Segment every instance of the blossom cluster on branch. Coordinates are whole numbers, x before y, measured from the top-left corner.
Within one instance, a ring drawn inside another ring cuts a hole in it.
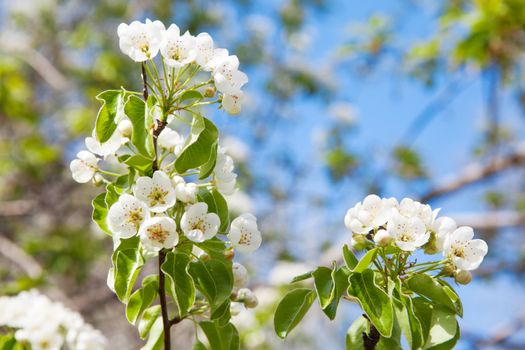
[[[206,335],[208,344],[231,344],[230,349],[238,346],[238,332],[229,320],[240,304],[250,308],[257,306],[257,299],[250,289],[246,289],[247,271],[241,264],[232,261],[236,252],[250,253],[260,247],[262,239],[255,216],[246,212],[230,220],[230,212],[225,195],[232,195],[238,190],[234,162],[227,149],[219,146],[219,131],[213,122],[204,116],[202,108],[216,105],[232,114],[239,114],[243,95],[241,88],[249,80],[239,69],[239,60],[224,49],[216,48],[210,35],[202,33],[195,37],[186,32],[182,34],[174,23],[166,29],[160,21],[147,21],[119,25],[118,32],[122,52],[140,64],[143,82],[143,92],[124,89],[104,91],[96,97],[102,102],[92,135],[85,140],[87,150],[81,151],[70,165],[73,179],[81,183],[92,182],[106,189],[93,200],[93,219],[103,231],[112,236],[114,243],[111,268],[108,277],[108,285],[126,305],[126,315],[129,321],[138,326],[140,338],[149,338],[143,349],[157,349],[163,341],[166,350],[170,347],[171,327],[188,318],[197,323]],[[134,285],[141,270],[152,258],[158,258],[158,273],[143,278],[141,286]],[[203,344],[197,337],[195,344]]]
[[[30,345],[30,350],[58,350],[62,349],[81,350],[101,350],[107,348],[107,340],[102,334],[84,321],[80,315],[61,304],[53,301],[35,290],[20,293],[12,297],[0,297],[0,329],[5,328],[11,331],[6,334],[0,334],[0,344],[7,349],[15,349],[14,343],[18,343],[19,349],[24,349],[26,344]]]

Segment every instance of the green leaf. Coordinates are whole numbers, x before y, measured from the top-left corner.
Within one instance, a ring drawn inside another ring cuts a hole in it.
[[[102,143],[110,139],[117,127],[115,120],[119,103],[122,103],[123,95],[121,90],[107,90],[96,96],[96,99],[102,102],[103,104],[99,110],[96,120],[96,124],[95,129],[98,141]]]
[[[93,199],[92,204],[93,209],[92,216],[93,221],[105,232],[111,236],[112,234],[107,226],[106,221],[108,211],[105,200],[106,192],[99,194],[99,195]]]
[[[178,173],[185,173],[187,170],[196,168],[207,163],[211,155],[214,151],[214,146],[218,138],[218,131],[215,125],[209,120],[201,116],[199,117],[195,117],[192,127],[190,143],[185,147],[175,162],[175,168]]]
[[[193,345],[192,350],[207,350],[207,347],[201,342],[197,340]]]
[[[219,232],[226,232],[229,224],[229,215],[228,206],[226,201],[222,195],[215,189],[210,190],[206,188],[204,188],[199,191],[198,196],[199,199],[204,202],[208,205],[208,212],[212,212],[217,214],[220,218],[221,224],[219,228]]]
[[[402,300],[397,298],[393,298],[393,304],[396,318],[396,322],[398,323],[401,330],[407,341],[409,348],[414,350],[419,349],[423,342],[423,338],[421,325],[419,321],[415,316],[411,299],[407,297],[401,296]]]
[[[452,349],[459,337],[459,327],[454,313],[444,307],[434,306],[432,313],[431,325],[428,339],[423,349],[441,350]]]
[[[346,335],[346,347],[345,345],[346,350],[351,350],[364,349],[363,333],[368,334],[370,333],[370,325],[368,320],[363,316],[361,316],[355,320],[349,328]]]
[[[427,341],[431,325],[432,315],[432,305],[425,298],[419,297],[414,297],[416,298],[411,298],[413,306],[414,315],[420,321],[422,331],[423,343]]]
[[[139,250],[139,237],[136,236],[128,239],[121,239],[120,244],[112,254],[114,291],[118,297],[122,302],[127,303],[137,276],[145,262]]]
[[[106,188],[105,203],[107,208],[109,209],[113,204],[117,202],[120,196],[120,195],[117,191],[115,186],[113,184],[109,184]]]
[[[225,259],[224,252],[226,250],[226,246],[225,242],[220,239],[214,236],[213,238],[200,243],[195,243],[196,246],[203,250],[213,259],[224,260]]]
[[[144,333],[141,333],[141,338],[144,339],[148,336],[148,340],[146,344],[140,350],[163,350],[163,325],[162,318],[157,316],[151,324],[150,326],[148,323],[149,329],[148,327],[146,332],[144,327]]]
[[[180,103],[186,100],[193,99],[201,100],[203,99],[203,95],[198,91],[194,90],[186,90],[178,99],[179,103]]]
[[[138,327],[139,331],[139,335],[141,339],[145,339],[152,328],[154,324],[160,321],[162,329],[162,317],[159,317],[161,313],[161,305],[154,305],[145,310],[141,319]]]
[[[142,283],[142,287],[136,290],[130,297],[128,303],[126,307],[126,316],[128,320],[131,324],[135,324],[142,315],[145,310],[154,302],[157,296],[159,287],[158,276],[156,275],[152,275],[145,278]]]
[[[292,283],[294,283],[302,281],[309,279],[313,277],[313,275],[312,275],[314,271],[309,271],[305,273],[294,277],[291,282]]]
[[[13,333],[10,333],[6,334],[0,334],[0,350],[13,350],[17,344],[17,342],[15,338]]]
[[[335,294],[335,284],[332,278],[332,269],[325,267],[318,267],[312,274],[314,281],[315,288],[320,305],[323,310],[332,302]]]
[[[123,163],[137,170],[143,174],[147,174],[151,173],[152,170],[153,160],[152,158],[146,157],[140,154],[136,154],[126,159]]]
[[[222,261],[212,259],[208,261],[201,261],[191,262],[188,271],[194,280],[195,286],[209,301],[212,313],[222,305],[225,300],[229,299],[233,286],[233,278],[231,266],[227,266],[227,264]]]
[[[284,339],[297,325],[303,318],[310,308],[316,296],[314,291],[309,289],[302,288],[293,290],[286,294],[277,307],[274,318],[274,328],[276,333],[280,338]]]
[[[199,175],[199,179],[202,180],[210,176],[214,169],[216,164],[218,147],[218,142],[214,142],[216,143],[212,146],[212,152],[211,150],[210,156],[206,163],[202,165],[200,171]]]
[[[355,267],[354,266],[353,272],[363,272],[372,263],[376,256],[377,252],[377,248],[373,248],[364,255],[359,261]]]
[[[327,316],[330,320],[334,320],[336,315],[337,309],[341,298],[346,291],[349,285],[349,271],[345,268],[347,267],[337,268],[335,266],[331,273],[331,276],[334,286],[335,284],[334,295],[331,302],[322,310]]]
[[[224,301],[222,305],[217,308],[211,315],[210,318],[211,320],[215,320],[219,326],[225,326],[231,319],[230,306],[231,308],[231,301],[228,299]]]
[[[164,273],[168,278],[169,282],[169,290],[178,307],[179,313],[181,317],[185,317],[195,302],[195,288],[193,280],[187,271],[191,258],[187,254],[168,252],[166,256],[166,259],[161,268]]]
[[[448,308],[453,312],[457,313],[458,311],[454,302],[445,290],[443,285],[442,285],[434,278],[424,273],[420,273],[413,276],[406,280],[406,284],[409,289],[414,292],[429,299],[438,305],[442,305]]]
[[[388,294],[375,284],[374,271],[367,269],[361,273],[357,272],[352,273],[349,278],[350,285],[347,292],[358,299],[361,306],[381,335],[385,337],[390,337],[392,333],[393,323],[393,307],[392,302]]]
[[[125,105],[124,109],[132,124],[133,130],[131,140],[133,144],[144,157],[152,159],[154,154],[152,136],[150,132],[152,124],[146,116],[146,106],[143,100],[136,96],[131,96]]]
[[[239,335],[237,330],[233,324],[229,323],[225,326],[220,326],[215,322],[203,321],[199,323],[199,324],[208,339],[211,349],[212,350],[238,350],[240,347],[240,342]]]
[[[449,297],[453,302],[455,306],[456,312],[460,317],[463,317],[463,308],[461,300],[459,296],[452,286],[444,280],[438,279],[438,281],[444,288],[444,290]]]
[[[353,253],[349,248],[347,244],[346,243],[343,247],[343,258],[347,266],[350,270],[353,270],[356,266],[358,264],[358,260]]]

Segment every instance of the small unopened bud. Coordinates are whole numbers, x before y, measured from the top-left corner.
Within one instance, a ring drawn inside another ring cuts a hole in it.
[[[377,232],[374,236],[374,241],[378,246],[382,246],[383,247],[388,245],[392,240],[392,238],[386,230],[381,229],[377,231]]]
[[[204,95],[206,98],[210,98],[214,97],[216,93],[216,89],[213,87],[207,87],[205,90]]]
[[[133,130],[131,121],[127,119],[125,119],[120,122],[119,123],[117,127],[119,133],[124,137],[130,138],[132,134],[132,130]]]
[[[101,174],[97,173],[93,176],[93,178],[92,182],[93,180],[94,185],[99,185],[103,183],[103,176]]]
[[[258,300],[254,293],[249,289],[247,288],[241,288],[238,292],[238,299],[236,300],[243,302],[246,308],[255,308],[258,304]]]
[[[235,256],[235,252],[234,252],[233,248],[229,248],[231,249],[226,250],[224,253],[225,258],[230,261],[233,260],[234,256]]]
[[[355,250],[360,251],[358,250],[362,250],[366,248],[368,244],[367,240],[365,236],[360,234],[355,234],[352,236],[351,243],[351,244]]]
[[[464,270],[459,270],[456,272],[455,279],[455,280],[457,283],[465,285],[471,282],[472,278],[472,274],[468,271]]]
[[[430,255],[438,253],[439,251],[437,247],[437,241],[436,234],[433,232],[431,232],[429,240],[423,247],[425,253]]]
[[[242,264],[235,262],[234,262],[232,266],[232,269],[234,281],[234,287],[238,288],[242,288],[243,287],[247,284],[248,280],[248,274],[247,270]]]
[[[448,264],[448,265],[444,267],[441,273],[445,276],[452,277],[454,277],[456,274],[456,269],[452,264]]]

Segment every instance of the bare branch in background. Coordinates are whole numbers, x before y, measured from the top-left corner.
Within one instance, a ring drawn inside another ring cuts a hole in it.
[[[457,178],[437,186],[422,196],[420,200],[423,202],[427,202],[434,199],[460,190],[469,185],[479,182],[510,168],[525,164],[525,144],[520,144],[515,151],[507,155],[497,157],[485,164],[477,163],[466,167]]]
[[[10,201],[0,202],[0,217],[5,217],[20,216],[27,215],[35,208],[36,202],[32,200],[16,200]]]
[[[6,238],[4,234],[0,232],[0,254],[1,254],[11,261],[17,266],[21,268],[27,275],[33,278],[37,278],[41,276],[43,271],[39,263],[19,247],[8,239]]]

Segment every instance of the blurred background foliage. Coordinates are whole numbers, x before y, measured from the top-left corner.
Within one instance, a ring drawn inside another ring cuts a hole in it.
[[[272,335],[270,316],[283,284],[309,267],[296,262],[330,262],[334,257],[330,248],[350,239],[342,224],[343,213],[367,192],[421,198],[456,214],[460,223],[474,226],[483,238],[489,240],[490,254],[471,293],[465,290],[464,297],[479,301],[489,288],[501,299],[525,296],[520,282],[525,266],[525,202],[523,122],[525,107],[525,0],[447,0],[439,2],[418,0],[377,1],[372,4],[340,0],[296,0],[274,1],[244,0],[156,0],[32,0],[0,2],[0,294],[9,294],[37,286],[81,312],[108,336],[115,349],[137,349],[135,330],[126,324],[122,307],[105,286],[112,242],[91,224],[90,201],[98,191],[96,187],[79,186],[71,180],[68,165],[91,131],[99,105],[94,97],[99,91],[122,86],[139,91],[139,67],[119,53],[116,31],[117,24],[147,17],[173,22],[195,34],[204,30],[212,33],[217,42],[239,56],[242,67],[250,76],[246,104],[240,118],[231,118],[219,111],[208,111],[224,132],[245,192],[232,197],[232,211],[254,210],[261,219],[265,245],[251,261],[243,261],[255,275],[251,282],[262,302],[258,312],[240,313],[238,322],[243,326],[243,349],[294,349],[341,348],[346,325],[356,316],[354,308],[344,309],[332,328],[316,314],[284,345]],[[464,336],[460,348],[524,348],[523,305],[496,312],[497,303],[482,313],[474,301],[465,313],[474,313],[463,322]],[[506,332],[498,333],[479,322],[479,318],[503,318]],[[178,334],[180,345],[192,330],[182,325]],[[320,326],[325,335],[313,338],[310,332]],[[512,279],[493,282],[504,274]]]

